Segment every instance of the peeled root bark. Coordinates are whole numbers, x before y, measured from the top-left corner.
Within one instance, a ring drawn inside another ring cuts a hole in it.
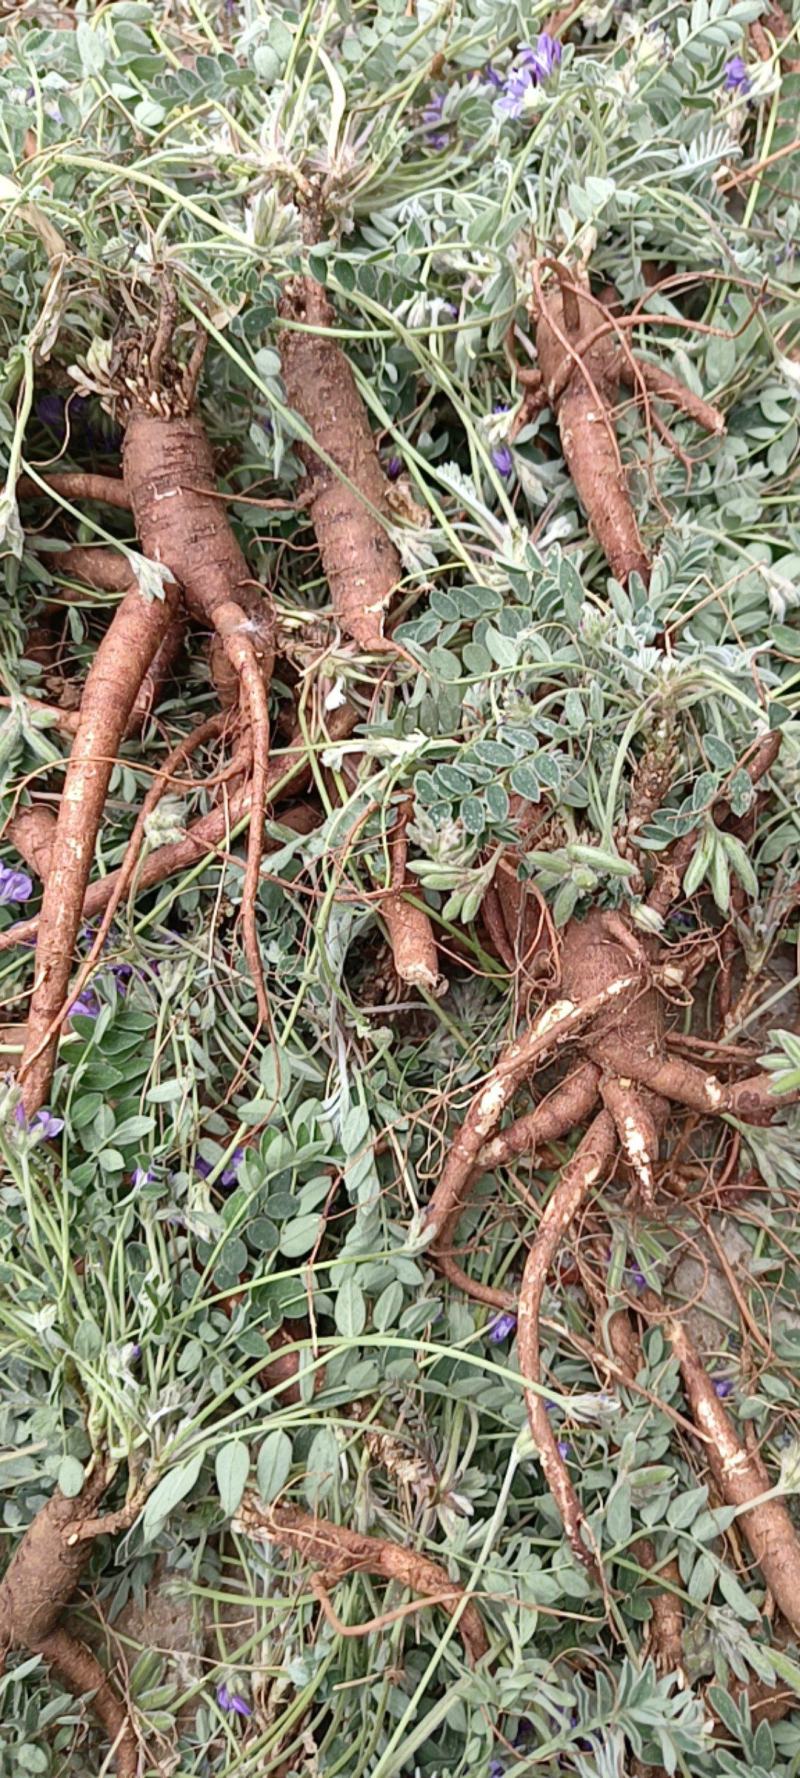
[[[470,1665],[479,1661],[488,1650],[488,1640],[480,1613],[459,1583],[453,1582],[439,1564],[427,1557],[384,1539],[357,1533],[294,1508],[263,1505],[255,1495],[246,1494],[233,1527],[249,1536],[264,1538],[294,1552],[324,1571],[332,1582],[354,1572],[371,1573],[396,1582],[440,1605],[451,1616],[459,1609],[458,1627]]]
[[[439,1240],[459,1210],[472,1172],[485,1145],[497,1126],[505,1108],[535,1063],[570,1040],[604,1008],[624,995],[637,984],[636,974],[615,976],[578,1006],[571,997],[553,1002],[522,1035],[507,1046],[485,1083],[473,1099],[463,1124],[454,1136],[443,1172],[427,1208],[426,1225],[434,1242]]]
[[[41,881],[45,881],[50,865],[58,818],[50,807],[42,804],[35,804],[19,811],[10,824],[7,837],[29,868]]]
[[[227,808],[216,809],[191,824],[182,838],[156,849],[144,860],[136,879],[136,893],[141,894],[209,857],[238,823],[251,812],[249,789],[245,789],[230,799]],[[312,776],[304,739],[298,733],[285,753],[270,760],[267,777],[268,796],[279,786],[282,794],[307,788]],[[119,880],[119,871],[112,871],[103,879],[89,886],[82,909],[84,919],[92,919],[107,906]],[[40,916],[18,922],[0,936],[0,953],[36,937]],[[329,739],[344,739],[358,722],[358,714],[351,705],[332,713],[329,722]]]
[[[675,1320],[665,1330],[680,1364],[686,1394],[694,1421],[703,1439],[703,1452],[723,1500],[729,1505],[745,1509],[750,1502],[761,1501],[738,1516],[749,1545],[775,1602],[796,1636],[800,1634],[800,1538],[782,1499],[759,1500],[766,1490],[762,1468],[743,1446],[684,1325]]]
[[[437,949],[430,917],[424,908],[415,905],[408,897],[408,891],[420,891],[407,869],[407,826],[412,814],[413,806],[410,799],[401,811],[390,844],[391,878],[392,888],[382,901],[381,910],[388,932],[396,973],[401,982],[413,987],[422,987],[438,998],[447,991],[447,983],[439,970]]]
[[[539,1324],[541,1303],[548,1274],[566,1232],[592,1188],[612,1162],[616,1147],[615,1125],[609,1112],[600,1111],[565,1167],[544,1212],[537,1236],[528,1256],[520,1292],[518,1310],[517,1347],[521,1375],[526,1383],[541,1383]],[[594,1568],[593,1557],[583,1540],[582,1529],[585,1520],[549,1420],[544,1398],[535,1390],[527,1390],[526,1399],[529,1423],[546,1479],[557,1506],[573,1553],[584,1566]]]
[[[110,776],[140,685],[171,622],[178,594],[168,588],[164,600],[148,600],[135,585],[126,593],[97,652],[84,689],[80,722],[67,769],[39,923],[34,978],[25,1049],[20,1069],[21,1098],[28,1118],[48,1100],[58,1043],[57,1017],[67,994],[74,945],[81,921],[83,905]]]
[[[0,1583],[0,1651],[18,1644],[52,1663],[76,1697],[90,1690],[95,1693],[92,1706],[115,1747],[115,1762],[119,1778],[136,1778],[138,1767],[137,1741],[129,1716],[93,1654],[59,1625],[59,1620],[72,1599],[91,1555],[92,1539],[81,1535],[84,1525],[93,1514],[106,1487],[105,1475],[100,1471],[84,1487],[80,1495],[70,1500],[57,1491],[35,1517],[17,1548]],[[98,1530],[106,1529],[103,1520],[97,1522]]]
[[[393,647],[383,634],[384,618],[393,592],[402,576],[402,562],[380,519],[388,515],[387,484],[381,468],[369,420],[348,361],[340,346],[326,334],[336,319],[322,287],[310,276],[289,280],[278,309],[282,319],[299,322],[316,333],[284,329],[279,342],[282,372],[289,404],[298,413],[335,468],[321,459],[310,445],[297,440],[293,446],[309,475],[308,506],[335,615],[343,631],[365,649],[376,652]]]

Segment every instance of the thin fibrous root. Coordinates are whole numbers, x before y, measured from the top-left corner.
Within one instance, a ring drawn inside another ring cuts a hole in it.
[[[536,1239],[528,1255],[519,1296],[517,1342],[520,1371],[526,1384],[541,1384],[539,1318],[546,1279],[565,1234],[595,1184],[610,1166],[616,1149],[616,1132],[611,1114],[604,1110],[597,1115],[563,1170],[542,1217]],[[582,1565],[595,1570],[598,1564],[583,1539],[584,1520],[579,1503],[546,1412],[545,1398],[535,1389],[528,1388],[526,1397],[529,1425],[538,1450],[544,1475],[559,1511],[571,1549]]]
[[[451,1580],[441,1565],[427,1557],[385,1539],[358,1533],[289,1506],[264,1505],[256,1496],[246,1492],[233,1527],[251,1537],[267,1539],[287,1551],[292,1551],[322,1570],[332,1582],[352,1572],[371,1573],[397,1583],[441,1606],[451,1616],[457,1615],[459,1632],[470,1664],[476,1664],[488,1651],[488,1639],[479,1611],[462,1586]]]
[[[240,678],[247,702],[252,750],[252,769],[246,870],[242,893],[242,923],[245,953],[255,989],[259,1024],[269,1019],[269,1006],[264,980],[256,918],[256,910],[267,804],[267,778],[269,758],[269,720],[267,694],[252,641],[244,632],[244,623],[241,607],[231,602],[215,606],[212,615],[213,622],[228,659]]]
[[[65,1002],[58,1012],[56,1023],[57,1029],[85,987],[102,952],[118,907],[133,880],[150,816],[172,784],[178,768],[200,748],[223,731],[226,721],[224,714],[218,714],[204,721],[171,751],[146,794],[132,831],[122,864],[114,874],[115,882],[95,938]]]
[[[248,786],[231,799],[227,807],[215,809],[191,824],[180,839],[156,849],[144,859],[135,884],[137,894],[141,894],[210,857],[236,825],[250,814],[250,791]],[[298,732],[293,736],[285,753],[273,756],[267,775],[267,797],[275,791],[300,791],[308,785],[312,774],[304,736]],[[107,906],[118,882],[118,871],[111,871],[103,879],[90,885],[85,895],[82,913],[85,919],[92,919]],[[36,938],[40,915],[18,922],[0,935],[0,953]],[[327,740],[339,740],[350,734],[358,719],[356,709],[348,705],[330,714]]]

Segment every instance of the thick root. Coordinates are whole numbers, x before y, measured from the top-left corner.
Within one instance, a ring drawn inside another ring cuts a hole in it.
[[[233,1527],[249,1536],[269,1539],[288,1551],[293,1551],[324,1571],[331,1581],[353,1572],[371,1573],[396,1582],[440,1605],[451,1617],[458,1610],[458,1627],[470,1665],[478,1662],[488,1651],[488,1638],[479,1612],[459,1583],[451,1581],[445,1570],[429,1558],[384,1539],[360,1534],[291,1507],[266,1506],[251,1494],[246,1494]]]
[[[407,827],[414,806],[410,798],[401,812],[392,836],[390,846],[392,888],[381,903],[381,912],[387,928],[396,972],[401,982],[413,987],[421,987],[439,998],[447,989],[447,983],[439,970],[437,949],[430,917],[425,910],[409,899],[408,890],[419,892],[419,887],[407,871]]]
[[[84,689],[80,722],[67,769],[39,922],[33,992],[30,1005],[27,1038],[20,1071],[23,1103],[29,1117],[47,1101],[58,1045],[58,1015],[67,993],[73,952],[111,773],[140,685],[171,622],[178,594],[169,588],[163,601],[148,600],[135,585],[126,593],[97,652]]]
[[[290,279],[279,307],[281,319],[300,322],[315,332],[284,329],[279,344],[283,377],[290,405],[301,416],[318,446],[326,453],[327,463],[307,444],[298,441],[294,447],[309,475],[308,506],[330,592],[334,613],[343,631],[365,649],[376,652],[393,647],[383,634],[384,620],[391,596],[402,576],[402,563],[381,519],[388,514],[387,488],[367,414],[346,356],[333,338],[325,336],[335,319],[322,287],[311,277]]]
[[[120,1778],[135,1778],[138,1770],[137,1741],[130,1719],[94,1655],[60,1625],[61,1615],[68,1606],[83,1575],[91,1553],[92,1537],[110,1528],[119,1516],[97,1520],[92,1517],[107,1484],[106,1474],[100,1469],[75,1499],[67,1499],[58,1490],[36,1516],[13,1555],[0,1586],[0,1650],[18,1644],[52,1663],[76,1697],[93,1691],[93,1707],[115,1749],[116,1768]],[[92,1536],[82,1535],[89,1521],[93,1527]]]
[[[723,1500],[729,1505],[745,1509],[750,1502],[757,1502],[738,1519],[772,1596],[796,1636],[800,1633],[800,1538],[782,1499],[760,1500],[767,1490],[762,1468],[741,1443],[684,1324],[672,1320],[665,1329],[681,1368],[682,1379],[693,1418],[703,1441],[703,1453]]]

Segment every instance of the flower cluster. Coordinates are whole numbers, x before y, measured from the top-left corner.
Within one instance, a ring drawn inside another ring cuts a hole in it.
[[[543,31],[537,38],[535,47],[523,45],[501,90],[497,103],[498,110],[506,116],[518,117],[531,90],[547,81],[558,68],[562,57],[562,45],[550,33]]]

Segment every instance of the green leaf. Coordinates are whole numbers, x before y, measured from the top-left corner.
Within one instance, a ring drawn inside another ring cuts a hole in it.
[[[60,1461],[57,1477],[57,1483],[60,1490],[67,1498],[75,1498],[79,1495],[84,1484],[85,1473],[83,1464],[76,1458],[72,1456],[66,1456]]]
[[[404,1292],[402,1286],[396,1279],[386,1286],[374,1304],[372,1319],[373,1326],[377,1332],[383,1332],[396,1321],[402,1309],[404,1301]]]
[[[159,1535],[171,1512],[189,1493],[194,1486],[200,1474],[205,1456],[205,1450],[200,1450],[168,1472],[157,1485],[145,1506],[142,1523],[142,1532],[145,1543]]]
[[[338,1440],[330,1427],[323,1426],[312,1439],[308,1454],[303,1490],[308,1503],[314,1507],[330,1496],[335,1489],[340,1474],[340,1456]]]
[[[265,1503],[273,1501],[282,1491],[290,1473],[293,1460],[292,1442],[286,1432],[279,1428],[269,1433],[260,1447],[257,1463],[257,1481],[259,1494]]]
[[[360,1285],[355,1278],[349,1278],[342,1284],[337,1294],[335,1308],[335,1321],[338,1333],[347,1338],[356,1338],[363,1332],[366,1325],[367,1314],[365,1297]]]
[[[293,1219],[282,1228],[280,1239],[280,1250],[287,1258],[299,1258],[310,1252],[314,1245],[320,1231],[320,1216],[314,1212]]]
[[[215,1472],[221,1504],[225,1515],[229,1517],[235,1513],[241,1501],[250,1468],[250,1455],[248,1447],[242,1442],[234,1439],[223,1445],[217,1453],[215,1461]]]
[[[614,1545],[625,1543],[630,1536],[632,1527],[631,1490],[629,1482],[621,1482],[614,1490],[608,1501],[606,1512],[606,1526],[610,1542]]]
[[[542,792],[541,784],[536,771],[528,762],[522,761],[516,765],[510,775],[510,785],[515,792],[533,803],[537,803],[541,800]]]

